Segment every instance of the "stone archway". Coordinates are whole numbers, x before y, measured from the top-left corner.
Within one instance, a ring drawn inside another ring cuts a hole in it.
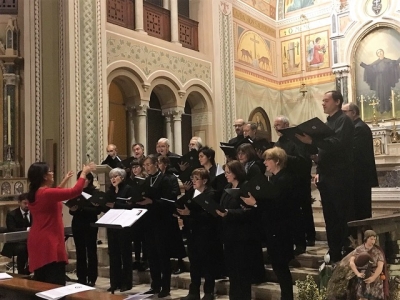
[[[109,75],[108,95],[109,93],[108,114],[107,125],[109,129],[109,138],[107,143],[112,143],[117,145],[119,157],[123,158],[131,156],[131,145],[136,141],[135,130],[135,115],[133,110],[136,105],[140,104],[141,95],[140,94],[140,90],[135,79],[133,81],[134,75],[127,70],[115,70]]]

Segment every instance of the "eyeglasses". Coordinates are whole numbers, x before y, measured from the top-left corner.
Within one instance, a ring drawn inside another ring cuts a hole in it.
[[[121,175],[113,175],[115,176],[110,176],[110,179],[117,178],[117,177],[121,177]]]
[[[242,127],[243,125],[238,124],[234,124],[233,127]]]

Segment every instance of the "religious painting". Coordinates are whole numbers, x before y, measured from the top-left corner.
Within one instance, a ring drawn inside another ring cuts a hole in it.
[[[247,4],[269,17],[275,20],[276,18],[276,5],[277,0],[240,0],[243,2]]]
[[[301,9],[314,5],[315,0],[285,0],[284,6],[285,8],[285,13],[288,13]]]
[[[301,42],[300,38],[296,38],[288,40],[281,42],[282,72],[282,76],[288,76],[297,74],[301,74],[302,68],[301,61],[302,63],[301,55],[302,51],[301,50]]]
[[[355,63],[353,68],[355,71],[355,92],[357,104],[360,106],[361,116],[364,120],[371,121],[375,112],[376,120],[385,120],[399,116],[400,107],[400,34],[396,29],[380,26],[373,30],[361,40],[355,52]]]
[[[325,31],[305,36],[306,50],[306,71],[312,71],[331,67],[330,66],[330,52],[328,47],[329,43],[328,31]]]
[[[267,114],[263,108],[259,107],[256,107],[250,114],[248,120],[253,123],[257,124],[257,132],[256,136],[260,137],[265,138],[269,141],[271,141],[271,124]]]
[[[238,31],[239,37],[236,55],[237,61],[243,64],[251,67],[263,72],[272,73],[274,68],[273,64],[274,60],[272,59],[271,48],[271,42],[263,37],[257,33],[253,31],[247,30],[239,26],[238,27]]]

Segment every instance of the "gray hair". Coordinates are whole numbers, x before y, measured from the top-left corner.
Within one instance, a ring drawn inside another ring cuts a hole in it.
[[[157,143],[157,144],[160,143],[167,143],[165,144],[169,146],[170,144],[168,139],[166,138],[160,138]]]
[[[350,110],[354,111],[357,116],[359,116],[360,112],[359,108],[355,103],[351,102],[349,104],[349,110]]]
[[[280,115],[276,117],[276,119],[281,121],[285,124],[290,125],[289,118],[283,115]]]
[[[194,135],[191,139],[191,140],[195,140],[196,144],[197,150],[201,148],[202,146],[202,141],[201,137],[195,136]]]
[[[109,177],[112,178],[115,176],[119,176],[123,179],[127,178],[126,177],[126,171],[124,169],[120,168],[116,168],[112,169],[109,173]]]

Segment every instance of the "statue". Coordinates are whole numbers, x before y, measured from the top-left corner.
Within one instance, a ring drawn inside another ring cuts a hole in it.
[[[374,151],[374,155],[381,155],[382,153],[382,146],[381,148],[382,143],[380,139],[379,138],[375,138],[374,140],[373,138]]]

